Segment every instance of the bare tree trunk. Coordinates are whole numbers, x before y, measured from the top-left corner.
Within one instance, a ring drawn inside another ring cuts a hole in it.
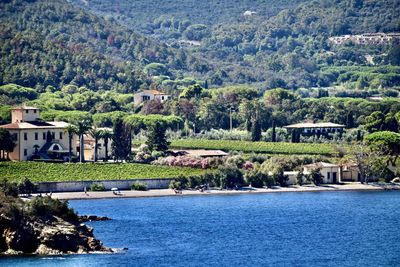
[[[98,156],[98,140],[99,139],[95,138],[95,144],[94,151],[95,149],[94,154],[94,162],[97,162]]]
[[[108,138],[106,138],[104,139],[105,151],[105,160],[108,161]]]
[[[85,161],[84,156],[84,138],[83,134],[80,134],[80,162],[83,163]]]
[[[69,162],[71,162],[72,152],[72,136],[73,135],[69,134]]]

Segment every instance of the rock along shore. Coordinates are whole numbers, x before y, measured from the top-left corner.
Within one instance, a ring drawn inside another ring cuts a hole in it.
[[[97,239],[93,236],[93,229],[79,222],[75,224],[66,221],[58,217],[53,216],[50,221],[32,220],[23,217],[19,224],[15,224],[11,218],[7,218],[4,214],[0,214],[0,254],[7,255],[18,255],[22,254],[41,255],[79,254],[95,252],[101,252],[110,253],[115,252],[111,249],[106,247]]]

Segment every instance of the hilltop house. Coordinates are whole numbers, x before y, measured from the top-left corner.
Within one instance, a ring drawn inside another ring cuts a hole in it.
[[[36,157],[46,159],[63,159],[68,156],[69,150],[69,144],[68,135],[66,132],[66,128],[68,127],[68,123],[64,122],[48,122],[39,120],[39,109],[34,107],[17,107],[12,109],[12,120],[10,124],[2,125],[0,127],[8,130],[13,136],[16,143],[16,146],[13,151],[9,155],[9,159],[17,161],[22,161],[29,160]],[[77,137],[74,134],[72,143],[76,145]],[[74,155],[76,152],[76,147],[72,145],[72,151]]]
[[[134,102],[135,106],[147,101],[157,99],[163,102],[171,97],[170,95],[164,93],[157,90],[144,90],[134,94]]]

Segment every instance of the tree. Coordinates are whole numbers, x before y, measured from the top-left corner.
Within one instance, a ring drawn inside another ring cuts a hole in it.
[[[383,156],[381,152],[363,144],[353,145],[350,151],[352,152],[352,156],[354,159],[361,178],[361,183],[368,183],[371,177],[380,175],[380,171],[382,171],[382,164]]]
[[[88,131],[91,127],[91,122],[88,120],[81,120],[83,121],[78,121],[76,125],[77,133],[79,136],[80,144],[80,148],[79,159],[82,164],[85,160],[84,155],[84,136]]]
[[[155,122],[154,124],[149,127],[149,132],[148,134],[146,143],[151,151],[164,151],[168,150],[169,143],[167,140],[165,132],[166,131],[166,127],[160,123],[159,122]]]
[[[261,139],[261,135],[262,133],[260,124],[257,118],[255,118],[254,120],[253,118],[251,129],[251,137],[253,142],[256,141],[260,141]]]
[[[5,128],[0,128],[0,151],[1,151],[0,155],[2,160],[9,159],[9,153],[11,153],[14,149],[16,145],[16,144],[13,137],[8,130],[4,129]],[[6,155],[7,152],[7,157]]]
[[[24,177],[18,184],[18,190],[20,194],[27,194],[28,196],[32,193],[34,193],[36,189],[36,185],[32,183],[28,177]]]
[[[376,132],[368,135],[364,138],[368,146],[373,150],[378,152],[387,157],[388,161],[392,166],[396,166],[396,162],[400,154],[400,134],[398,133],[387,131],[383,131],[379,132]]]
[[[111,131],[107,129],[103,129],[102,132],[102,137],[104,141],[105,153],[105,161],[108,161],[108,147],[109,141],[112,137],[112,133]]]
[[[68,135],[68,140],[69,158],[69,162],[71,162],[72,154],[72,143],[73,137],[78,131],[77,127],[71,124],[69,124],[66,129],[65,129]]]
[[[89,130],[90,135],[93,137],[95,142],[94,147],[94,162],[97,162],[98,158],[98,142],[99,140],[102,136],[102,131],[94,127]]]
[[[179,96],[179,98],[187,98],[185,99],[195,98],[193,97],[197,98],[201,97],[201,96],[203,92],[203,88],[198,84],[194,84],[196,85],[189,86],[189,87],[184,89],[183,91]]]
[[[117,118],[114,123],[113,127],[112,140],[112,153],[114,157],[115,160],[129,160],[131,155],[131,137],[132,127],[128,124],[124,123],[122,119],[121,118]]]
[[[322,176],[320,171],[322,170],[319,168],[315,168],[311,170],[309,175],[310,179],[315,185],[319,185],[322,184],[323,180],[323,176]]]
[[[390,64],[399,66],[400,64],[400,44],[396,44],[398,45],[393,46],[389,52],[387,56],[387,58],[390,63]]]
[[[377,131],[383,130],[384,126],[385,116],[382,111],[376,111],[371,114],[372,115],[367,116],[365,120],[366,120],[365,129],[369,132],[371,133]]]

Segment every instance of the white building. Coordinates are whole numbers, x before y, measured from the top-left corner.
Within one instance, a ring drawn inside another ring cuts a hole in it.
[[[69,139],[66,130],[69,124],[65,122],[48,122],[39,120],[39,109],[34,107],[27,107],[17,107],[12,109],[12,120],[10,124],[2,125],[0,127],[8,130],[14,138],[16,145],[13,152],[9,153],[9,159],[16,161],[22,161],[29,160],[33,157],[48,159],[64,159],[68,156],[69,150]],[[72,150],[73,154],[76,154],[76,146],[77,136],[75,134],[72,140]]]
[[[320,169],[320,172],[323,177],[323,183],[340,183],[341,181],[341,166],[339,165],[323,162],[319,162],[311,164],[310,164],[303,166],[303,172],[304,174],[308,174],[314,169]]]
[[[147,101],[152,100],[157,100],[157,99],[163,102],[170,98],[171,96],[157,90],[144,90],[134,94],[134,102],[135,106]]]

